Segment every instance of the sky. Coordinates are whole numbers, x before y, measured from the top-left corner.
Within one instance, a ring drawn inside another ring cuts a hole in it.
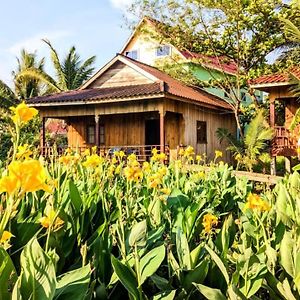
[[[97,58],[95,66],[98,70],[118,53],[130,35],[130,31],[126,26],[123,16],[126,12],[126,6],[130,4],[133,0],[15,0],[6,1],[1,0],[1,9],[0,28],[2,28],[0,34],[0,79],[10,85],[12,82],[11,72],[15,69],[17,64],[16,59],[19,55],[22,47],[31,52],[37,51],[38,57],[46,57],[46,71],[51,72],[51,68],[48,47],[40,40],[45,38],[51,41],[61,58],[65,56],[71,46],[75,46],[82,59],[85,59],[95,54]]]

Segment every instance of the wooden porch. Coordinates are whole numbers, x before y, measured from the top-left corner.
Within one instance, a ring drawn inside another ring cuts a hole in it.
[[[283,126],[274,126],[275,134],[275,135],[272,141],[271,154],[273,156],[287,156],[285,157],[297,156],[297,139],[294,133],[293,133],[287,128]]]

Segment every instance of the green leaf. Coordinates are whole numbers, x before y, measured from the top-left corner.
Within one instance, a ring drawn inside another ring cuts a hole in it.
[[[130,268],[121,262],[116,258],[112,255],[111,258],[113,268],[118,277],[120,281],[134,299],[138,300],[139,299],[138,286],[137,280],[134,273],[133,272]]]
[[[57,278],[57,285],[54,300],[73,299],[83,299],[88,289],[90,278],[91,270],[89,264],[83,267],[63,274]]]
[[[227,299],[222,293],[219,289],[214,289],[201,284],[194,284],[196,287],[205,298],[209,300],[227,300]]]
[[[70,197],[73,205],[77,213],[81,211],[80,210],[82,204],[82,200],[79,192],[77,187],[72,180],[69,180],[69,187]]]
[[[170,291],[165,291],[158,294],[154,295],[153,300],[173,300],[175,296],[176,292],[176,290],[172,290]]]
[[[200,244],[190,252],[191,266],[193,269],[197,265],[200,254],[203,249],[203,245]]]
[[[229,276],[226,270],[226,268],[224,264],[220,258],[218,256],[210,247],[206,245],[205,248],[211,256],[213,260],[216,264],[222,273],[226,281],[227,285],[229,285]]]
[[[176,243],[177,253],[179,261],[180,267],[183,269],[190,270],[191,268],[191,260],[189,247],[188,242],[186,236],[183,232],[181,228],[178,228],[177,234],[176,237]]]
[[[209,262],[207,259],[203,259],[195,269],[188,271],[184,278],[182,285],[186,291],[190,291],[191,288],[193,283],[203,283],[207,275],[209,267]]]
[[[158,274],[153,274],[151,277],[151,279],[159,290],[164,291],[169,289],[170,288],[168,280],[164,278],[157,275]]]
[[[0,248],[0,300],[5,300],[10,298],[9,289],[9,285],[13,286],[17,280],[17,277],[15,268],[11,259],[8,253],[1,247]]]
[[[147,237],[147,227],[146,220],[144,220],[140,222],[135,224],[131,230],[129,237],[129,244],[132,248],[135,244],[136,245],[140,247],[144,247],[146,245]]]
[[[166,246],[162,245],[155,248],[150,251],[144,256],[142,257],[140,261],[141,279],[141,284],[149,277],[153,275],[157,270],[161,264],[165,257],[165,247]]]
[[[46,254],[37,241],[35,237],[25,246],[21,254],[21,274],[18,280],[19,284],[14,286],[14,292],[15,294],[19,293],[24,299],[34,299],[45,300],[52,299],[54,295],[56,287],[56,277],[55,268],[51,258]],[[15,291],[19,287],[19,291]]]
[[[291,233],[289,232],[285,232],[283,239],[280,246],[280,263],[286,272],[292,277],[294,277],[294,272],[295,272],[294,268],[293,257],[293,251],[294,241],[291,236]]]

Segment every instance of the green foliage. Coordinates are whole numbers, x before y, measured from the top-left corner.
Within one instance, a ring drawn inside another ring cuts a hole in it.
[[[261,109],[254,118],[248,125],[246,128],[245,136],[243,141],[238,141],[225,129],[217,129],[217,135],[221,142],[225,139],[229,144],[228,150],[232,150],[233,154],[239,165],[244,165],[248,171],[252,171],[254,166],[260,161],[267,164],[268,160],[267,154],[261,156],[263,152],[267,150],[267,142],[271,140],[273,136],[273,131],[265,120],[263,111]]]

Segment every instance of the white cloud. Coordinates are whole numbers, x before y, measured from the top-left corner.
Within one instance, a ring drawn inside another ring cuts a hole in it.
[[[51,41],[52,42],[59,40],[63,38],[72,35],[67,31],[62,30],[60,31],[55,31],[45,32],[37,34],[36,35],[26,39],[18,42],[11,46],[8,50],[11,54],[18,55],[19,55],[21,49],[25,49],[30,52],[37,50],[43,46],[42,39],[47,39]]]
[[[133,2],[133,0],[110,0],[110,1],[114,7],[115,7],[122,10],[127,10],[125,9],[129,7],[127,6],[130,6]]]

